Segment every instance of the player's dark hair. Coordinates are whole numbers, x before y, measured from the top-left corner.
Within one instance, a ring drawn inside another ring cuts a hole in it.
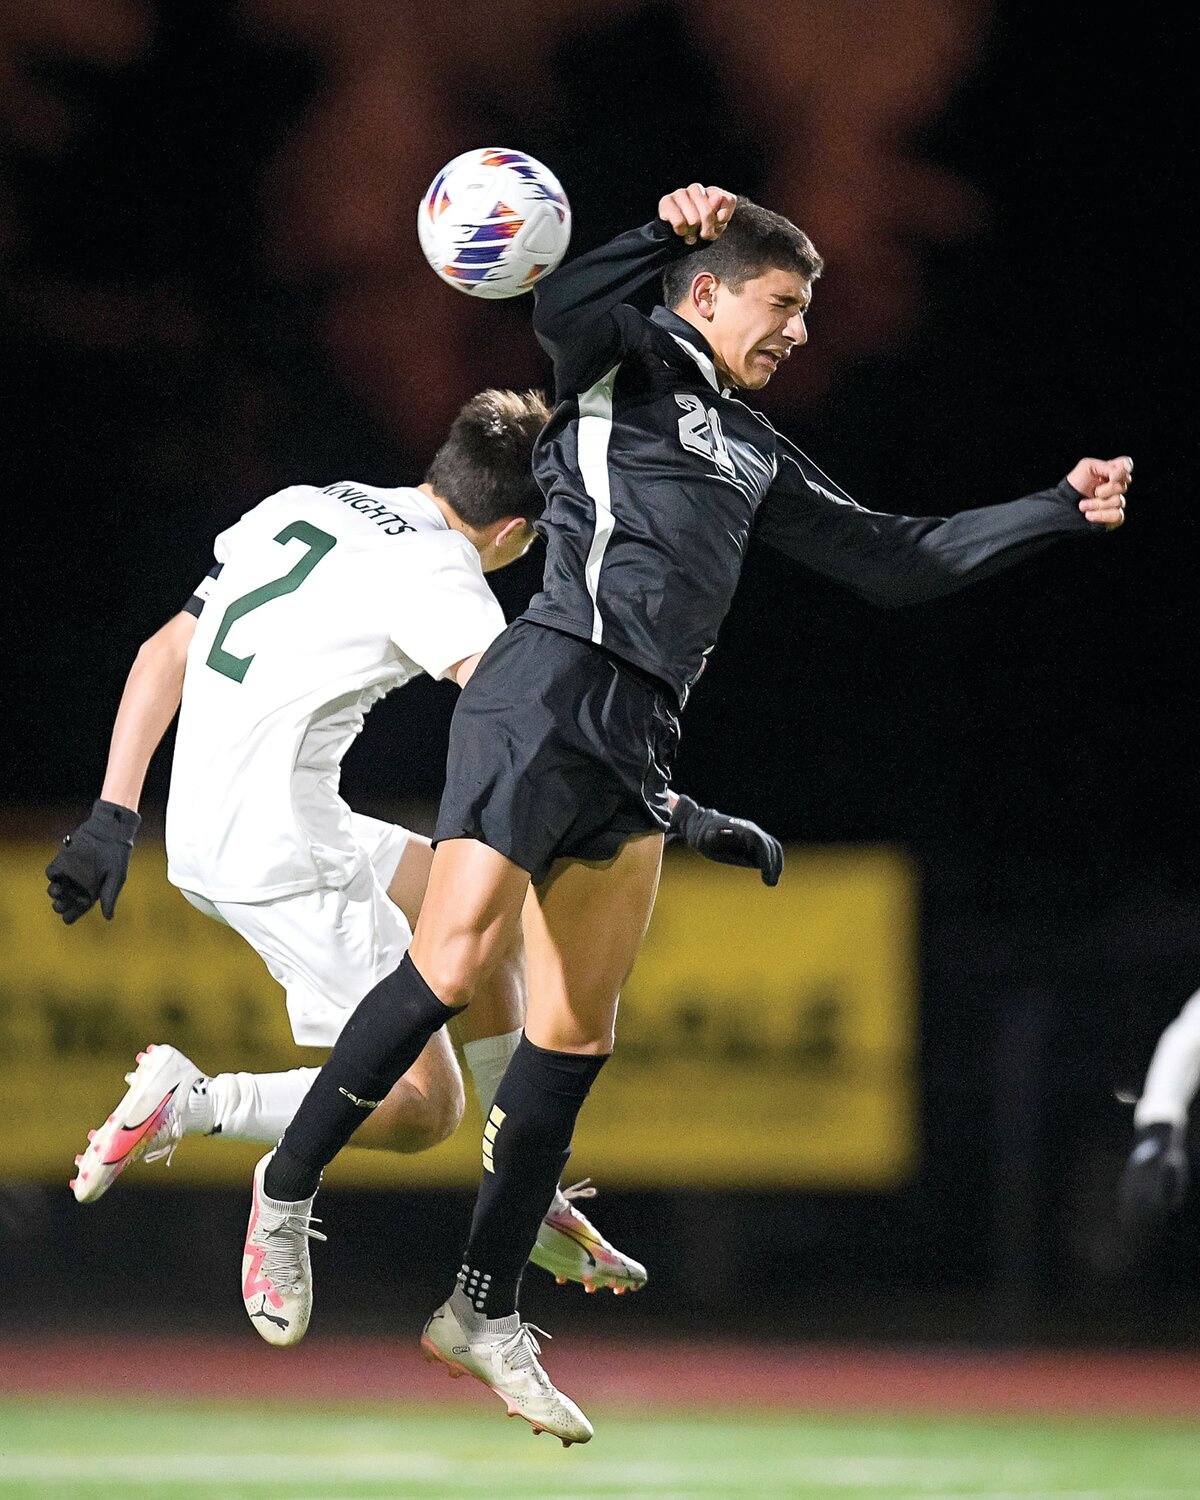
[[[532,522],[540,516],[546,503],[532,473],[532,451],[535,439],[551,415],[542,392],[487,389],[463,404],[424,478],[466,524],[479,528],[501,519],[518,516]]]
[[[782,216],[738,195],[735,211],[723,233],[714,241],[700,241],[689,253],[670,263],[663,274],[662,293],[665,304],[673,309],[686,297],[696,274],[707,271],[736,292],[747,282],[773,268],[796,271],[809,282],[818,278],[824,262],[806,233]]]

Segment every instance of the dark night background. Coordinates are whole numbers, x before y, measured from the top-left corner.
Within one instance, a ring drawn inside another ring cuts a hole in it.
[[[574,7],[571,33],[545,49],[537,88],[507,87],[469,62],[452,77],[454,129],[416,139],[402,166],[419,190],[445,158],[485,140],[522,147],[551,164],[572,199],[576,251],[651,216],[660,193],[699,177],[751,194],[803,222],[829,261],[809,320],[810,340],[763,402],[772,418],[862,503],[936,515],[1049,487],[1083,455],[1135,458],[1128,524],[1118,534],[1072,542],[939,604],[885,614],[765,550],[753,555],[708,671],[687,710],[676,782],[697,798],[759,820],[787,842],[892,842],[913,852],[921,872],[923,1164],[918,1182],[884,1199],[831,1195],[752,1203],[764,1237],[722,1239],[718,1273],[678,1272],[694,1304],[727,1318],[730,1286],[782,1297],[792,1328],[906,1335],[1190,1340],[1200,1328],[1196,1207],[1136,1255],[1115,1233],[1112,1193],[1131,1129],[1112,1085],[1139,1082],[1157,1034],[1200,980],[1193,438],[1190,391],[1194,239],[1185,229],[1195,145],[1183,25],[1146,6],[1107,27],[1079,7],[968,4],[974,51],[933,109],[901,108],[891,138],[950,182],[944,234],[901,217],[871,244],[854,242],[856,214],[882,180],[842,175],[837,194],[807,192],[822,150],[815,106],[773,139],[745,74],[734,76],[686,4]],[[388,272],[386,238],[367,250],[313,250],[288,152],[328,84],[328,55],[251,3],[116,5],[131,29],[106,57],[44,38],[7,47],[14,78],[0,140],[0,310],[7,326],[5,619],[11,715],[1,783],[10,826],[56,838],[97,796],[112,715],[133,653],[208,569],[213,535],[262,496],[290,481],[416,482],[447,414],[480,385],[547,379],[522,300],[471,307],[412,259],[408,197],[393,232],[403,275]],[[378,708],[345,765],[351,804],[373,813],[437,799],[452,690],[420,683]],[[791,15],[798,57],[820,40],[822,6],[764,7],[760,46],[775,65]],[[537,583],[532,561],[497,581],[511,613]],[[646,1202],[615,1193],[605,1228],[633,1230]],[[803,1265],[787,1294],[772,1288],[778,1243]],[[685,1234],[703,1208],[680,1194],[661,1211]],[[168,755],[151,772],[145,811],[153,823],[166,791]],[[372,343],[370,309],[387,301],[390,354]]]

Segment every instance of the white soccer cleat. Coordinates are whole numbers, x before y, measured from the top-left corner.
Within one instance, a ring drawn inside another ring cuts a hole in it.
[[[138,1055],[138,1067],[126,1076],[128,1091],[102,1126],[88,1132],[89,1146],[75,1160],[78,1170],[69,1184],[78,1203],[92,1203],[100,1198],[124,1169],[140,1159],[150,1162],[164,1158],[168,1163],[185,1131],[184,1119],[192,1084],[207,1080],[202,1071],[178,1050],[168,1045],[152,1044]]]
[[[253,1178],[252,1206],[242,1258],[242,1295],[247,1314],[263,1339],[276,1347],[299,1343],[307,1330],[312,1308],[312,1279],[308,1240],[325,1240],[327,1236],[312,1227],[322,1221],[312,1217],[313,1197],[292,1204],[266,1198],[261,1181],[274,1150],[258,1161]]]
[[[562,1191],[563,1204],[555,1203],[543,1219],[530,1259],[536,1265],[552,1274],[561,1285],[571,1281],[582,1284],[589,1293],[608,1286],[618,1295],[643,1288],[648,1278],[644,1267],[612,1246],[574,1205],[573,1199],[595,1196],[596,1189],[590,1186],[590,1178]]]
[[[547,1431],[559,1437],[564,1446],[588,1442],[594,1433],[591,1424],[575,1404],[555,1388],[537,1358],[541,1351],[536,1335],[550,1336],[526,1323],[505,1334],[467,1332],[452,1307],[453,1297],[431,1315],[420,1340],[427,1359],[445,1364],[453,1378],[467,1373],[483,1383],[504,1401],[510,1417],[522,1417],[532,1425],[535,1434]]]

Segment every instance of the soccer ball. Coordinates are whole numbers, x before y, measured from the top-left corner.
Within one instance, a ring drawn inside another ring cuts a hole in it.
[[[521,295],[560,263],[567,250],[571,228],[571,208],[558,180],[541,162],[521,152],[502,148],[483,148],[460,154],[437,173],[420,204],[417,221],[420,246],[433,270],[450,285],[474,297],[493,299]]]

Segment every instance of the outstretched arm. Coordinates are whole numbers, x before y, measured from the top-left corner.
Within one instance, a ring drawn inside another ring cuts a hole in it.
[[[196,617],[183,610],[141,645],[130,671],[116,715],[101,798],[136,811],[151,758],[180,706],[187,652],[196,627]]]
[[[757,536],[775,548],[844,583],[876,604],[894,606],[934,599],[1001,570],[1042,550],[1059,536],[1111,530],[1122,524],[1132,459],[1082,459],[1055,488],[1006,503],[965,510],[947,518],[902,516],[865,510],[841,492],[797,449],[782,445],[777,479],[760,513]]]
[[[55,910],[69,926],[99,901],[104,917],[111,919],[124,881],[140,820],[137,810],[148,765],[179,706],[188,647],[195,629],[196,617],[186,610],[173,618],[141,646],[127,679],[116,716],[102,793],[85,822],[64,838],[57,855],[46,868],[48,892]]]
[[[694,185],[663,196],[659,203],[659,217],[643,227],[624,233],[594,250],[570,260],[535,285],[533,326],[540,343],[554,361],[556,387],[559,398],[586,390],[623,357],[628,322],[621,305],[700,238],[717,239],[732,213],[736,198],[725,190]]]

